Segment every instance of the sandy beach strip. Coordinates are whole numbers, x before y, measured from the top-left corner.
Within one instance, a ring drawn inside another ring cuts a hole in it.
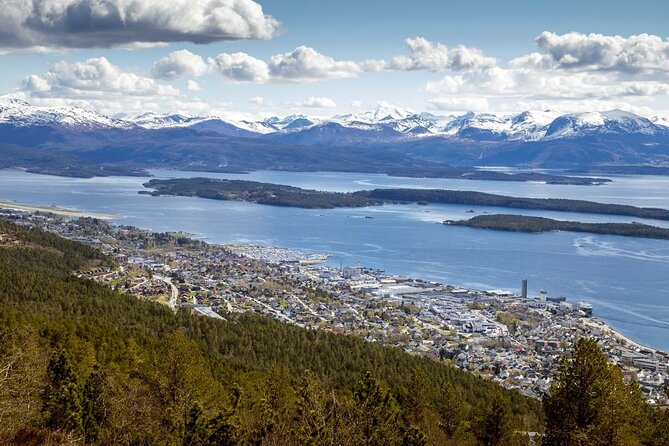
[[[598,318],[589,318],[587,319],[583,319],[583,322],[587,325],[594,328],[598,328],[606,332],[611,336],[629,345],[630,347],[635,348],[642,350],[647,350],[653,352],[659,352],[659,350],[646,346],[642,344],[631,339],[619,331],[615,329],[602,320]]]
[[[6,209],[18,211],[33,212],[41,212],[70,217],[87,217],[105,220],[120,219],[121,215],[97,213],[56,207],[57,206],[51,206],[20,203],[9,200],[0,200],[0,209]]]

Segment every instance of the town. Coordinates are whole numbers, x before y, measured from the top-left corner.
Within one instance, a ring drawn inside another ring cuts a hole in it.
[[[592,305],[551,296],[542,291],[537,297],[527,296],[527,283],[523,281],[520,296],[506,290],[478,290],[393,275],[363,267],[338,267],[327,264],[327,255],[266,246],[208,244],[181,233],[156,233],[129,226],[119,226],[100,220],[17,210],[1,210],[0,217],[19,225],[37,227],[69,239],[95,246],[115,259],[115,267],[98,267],[76,272],[79,276],[103,283],[118,291],[207,317],[226,319],[234,317],[235,313],[255,312],[301,327],[348,334],[442,361],[538,399],[550,388],[561,357],[579,337],[594,337],[612,362],[620,366],[625,377],[636,380],[650,404],[663,405],[668,403],[667,395],[669,355],[640,345],[626,338],[599,319],[591,317]]]

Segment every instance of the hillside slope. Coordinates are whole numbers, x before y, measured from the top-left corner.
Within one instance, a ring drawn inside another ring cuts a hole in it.
[[[112,262],[94,249],[45,233],[0,222],[0,365],[5,377],[0,382],[0,442],[7,444],[234,444],[248,441],[257,444],[300,444],[309,440],[322,445],[335,438],[338,444],[357,444],[373,435],[377,444],[396,444],[422,434],[432,444],[440,444],[451,438],[454,444],[472,444],[473,436],[468,419],[493,400],[502,402],[514,426],[525,429],[538,427],[539,403],[437,362],[348,336],[319,331],[310,331],[258,316],[244,315],[224,321],[192,316],[184,311],[174,314],[166,307],[116,293],[98,284],[69,275],[68,270],[94,267]]]

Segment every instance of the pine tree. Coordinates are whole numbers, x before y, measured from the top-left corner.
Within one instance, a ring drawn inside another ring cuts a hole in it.
[[[47,385],[43,392],[43,402],[42,411],[46,426],[52,429],[65,431],[79,436],[84,434],[83,411],[83,397],[79,379],[69,354],[62,350],[53,354],[47,369]]]
[[[465,413],[466,409],[464,403],[460,397],[455,391],[451,383],[447,382],[442,385],[440,394],[438,400],[437,408],[439,415],[439,425],[448,437],[454,437],[459,435],[463,430],[467,428],[465,420]]]
[[[333,432],[335,424],[334,416],[334,412],[326,390],[321,383],[314,377],[312,372],[307,370],[304,377],[305,383],[298,391],[297,397],[295,422],[297,431],[295,434],[300,444],[309,445],[319,445],[334,444]]]
[[[190,409],[185,428],[183,444],[185,446],[206,446],[210,444],[210,438],[211,434],[209,421],[206,417],[202,405],[197,401]]]
[[[397,419],[397,413],[396,404],[389,392],[383,389],[378,381],[372,376],[370,372],[367,372],[354,393],[354,399],[357,405],[361,427],[361,434],[365,445],[372,446],[393,444],[397,441],[396,428],[395,423]]]
[[[100,434],[101,426],[104,421],[106,411],[103,398],[103,394],[105,382],[104,374],[99,366],[95,365],[93,371],[87,378],[83,388],[83,396],[82,419],[86,443],[96,443]]]
[[[481,408],[476,421],[473,427],[473,433],[478,442],[482,446],[505,446],[512,445],[514,432],[512,422],[509,404],[499,390],[486,402],[485,406]]]
[[[594,340],[582,338],[575,345],[572,354],[563,358],[557,378],[544,400],[546,419],[546,434],[544,445],[551,446],[612,445],[629,446],[638,445],[649,428],[645,425],[648,419],[644,409],[645,405],[637,385],[633,382],[625,383],[620,370],[608,362],[607,358]]]

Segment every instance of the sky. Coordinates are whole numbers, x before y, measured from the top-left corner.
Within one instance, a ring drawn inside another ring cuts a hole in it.
[[[599,111],[620,108],[648,117],[669,115],[669,1],[535,1],[337,0],[0,0],[0,93],[18,97],[36,105],[77,105],[111,115],[134,115],[146,112],[200,114],[242,113],[253,116],[300,114],[326,116],[388,106],[448,115],[468,111],[508,114],[526,110]]]

